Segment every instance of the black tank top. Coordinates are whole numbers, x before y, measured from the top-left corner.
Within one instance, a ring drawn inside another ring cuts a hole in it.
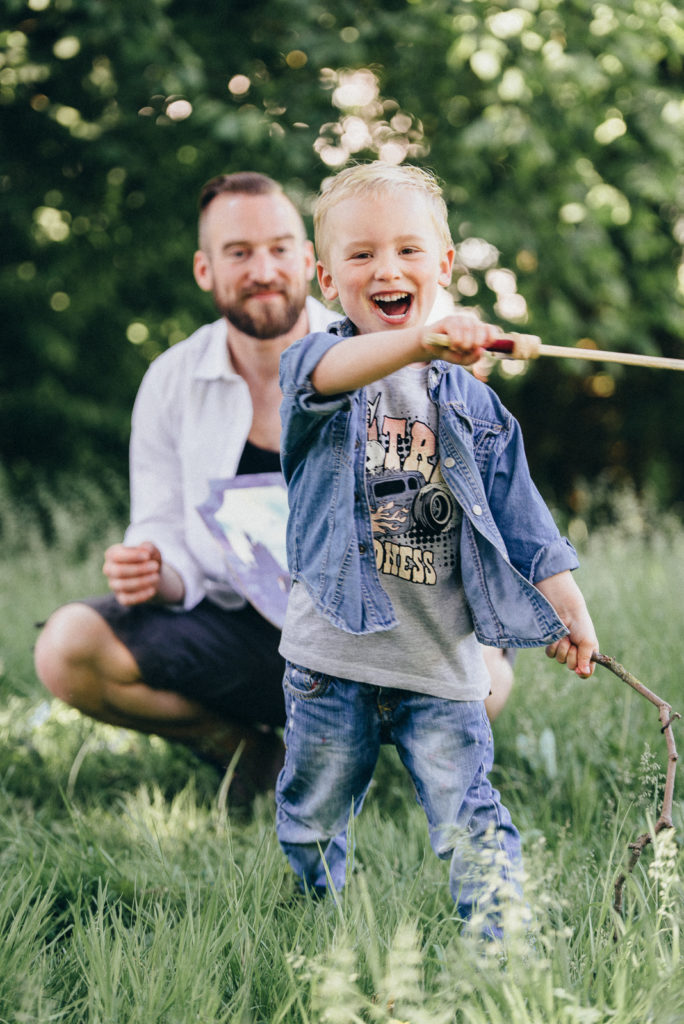
[[[236,475],[276,472],[281,470],[279,452],[275,452],[255,446],[250,441],[246,441],[237,470]]]

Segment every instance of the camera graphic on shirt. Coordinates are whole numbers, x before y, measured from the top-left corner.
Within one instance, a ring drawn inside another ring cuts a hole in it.
[[[370,478],[367,485],[369,502],[375,529],[386,534],[401,534],[407,532],[414,524],[426,533],[433,534],[442,533],[452,525],[456,509],[456,502],[449,490],[441,483],[425,483],[424,475],[416,470],[403,473],[393,473],[380,475]]]

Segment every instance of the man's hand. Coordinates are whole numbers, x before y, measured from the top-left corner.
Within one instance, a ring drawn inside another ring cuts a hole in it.
[[[110,588],[121,605],[128,606],[150,601],[160,593],[162,582],[162,558],[158,548],[151,542],[146,541],[136,546],[127,546],[123,544],[112,545],[106,550],[103,572],[108,578]]]

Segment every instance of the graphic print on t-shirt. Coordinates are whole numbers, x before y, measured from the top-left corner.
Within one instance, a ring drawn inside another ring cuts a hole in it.
[[[459,507],[444,481],[440,470],[436,426],[409,415],[383,413],[385,391],[379,390],[368,401],[368,433],[366,455],[366,484],[370,507],[377,567],[380,573],[424,586],[432,586],[453,574],[461,516]]]

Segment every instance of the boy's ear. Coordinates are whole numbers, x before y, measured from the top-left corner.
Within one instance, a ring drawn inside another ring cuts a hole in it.
[[[327,301],[332,301],[338,298],[338,291],[335,285],[331,274],[324,266],[320,260],[316,264],[317,277],[320,289],[323,296]]]
[[[450,284],[455,256],[455,248],[448,248],[440,261],[440,274],[438,282],[442,287],[446,287]]]

